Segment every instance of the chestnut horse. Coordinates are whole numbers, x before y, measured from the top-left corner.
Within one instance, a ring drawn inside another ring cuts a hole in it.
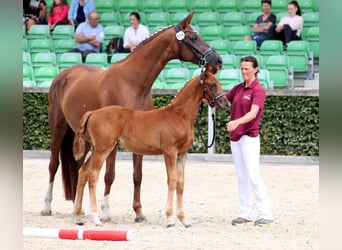
[[[184,170],[187,154],[194,141],[194,125],[200,103],[203,99],[211,106],[215,106],[222,111],[228,110],[229,104],[218,80],[210,71],[206,70],[186,83],[169,106],[149,111],[140,111],[117,105],[108,106],[97,110],[86,112],[82,118],[80,128],[76,133],[73,148],[75,159],[83,159],[85,154],[86,140],[92,144],[92,154],[79,169],[78,182],[74,210],[77,224],[83,225],[81,213],[82,209],[82,201],[85,184],[88,181],[93,220],[96,226],[102,224],[97,213],[96,186],[100,170],[105,160],[118,143],[127,150],[140,155],[159,155],[163,153],[167,172],[168,193],[166,213],[168,227],[174,226],[173,211],[173,194],[177,188],[177,216],[184,226],[189,226],[185,219],[183,208]]]
[[[50,88],[49,95],[49,122],[51,137],[50,148],[51,152],[49,166],[49,184],[44,201],[44,207],[40,214],[45,215],[51,215],[52,194],[55,175],[61,158],[63,186],[66,200],[74,201],[78,177],[78,170],[85,159],[75,162],[72,151],[72,144],[75,130],[79,125],[82,115],[88,111],[111,105],[120,105],[139,110],[150,110],[154,108],[151,93],[151,86],[166,64],[172,59],[178,59],[191,62],[200,66],[209,64],[217,71],[217,66],[222,67],[222,58],[189,26],[194,13],[191,13],[176,25],[167,27],[146,39],[125,59],[112,65],[106,70],[93,66],[83,64],[67,68],[56,76]],[[135,221],[139,222],[144,220],[140,198],[140,192],[142,176],[142,155],[133,154],[133,174],[134,190],[133,205],[136,215]],[[103,202],[103,220],[110,219],[107,206],[109,197],[110,189],[115,177],[115,161],[117,148],[115,147],[106,160],[105,186]],[[91,147],[87,145],[86,152]]]

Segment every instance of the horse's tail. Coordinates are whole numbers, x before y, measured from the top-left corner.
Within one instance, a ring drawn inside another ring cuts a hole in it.
[[[84,156],[86,144],[85,135],[86,128],[87,122],[89,118],[92,113],[92,111],[87,111],[83,116],[81,120],[80,127],[75,136],[73,144],[73,153],[76,160],[79,160]]]

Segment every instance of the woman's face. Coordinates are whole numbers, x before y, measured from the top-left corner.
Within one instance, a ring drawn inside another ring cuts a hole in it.
[[[267,3],[262,3],[262,7],[261,5],[262,9],[262,11],[265,13],[269,13],[271,8],[271,6]]]
[[[139,23],[139,21],[136,17],[135,15],[131,15],[130,18],[130,25],[134,27],[134,28],[138,27]]]
[[[296,15],[297,9],[297,7],[295,5],[291,4],[289,4],[288,7],[288,12],[290,16],[292,16]]]
[[[254,81],[255,77],[256,79],[255,75],[258,69],[253,67],[253,63],[251,62],[242,61],[240,65],[241,73],[244,81],[248,82],[246,83],[251,83],[251,81]]]

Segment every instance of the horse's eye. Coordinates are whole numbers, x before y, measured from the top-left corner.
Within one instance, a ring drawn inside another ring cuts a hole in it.
[[[212,91],[216,91],[217,89],[217,85],[214,83],[209,83],[209,87]]]
[[[198,36],[195,36],[190,38],[192,42],[196,42],[198,38],[196,37]]]

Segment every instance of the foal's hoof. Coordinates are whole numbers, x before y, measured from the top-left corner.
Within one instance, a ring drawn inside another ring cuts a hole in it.
[[[168,224],[167,227],[167,228],[174,227],[175,227],[175,224],[173,222],[172,224]]]
[[[111,222],[111,217],[107,216],[109,217],[100,217],[100,220],[102,223]]]
[[[84,224],[84,222],[76,222],[76,225],[83,226]]]
[[[46,211],[48,210],[43,210],[40,212],[41,216],[51,216],[52,215],[52,211],[50,210]]]
[[[187,228],[188,228],[192,226],[191,224],[186,224],[185,222],[184,227]]]
[[[147,221],[146,217],[144,216],[139,216],[141,217],[136,217],[135,220],[136,223],[139,223]]]

